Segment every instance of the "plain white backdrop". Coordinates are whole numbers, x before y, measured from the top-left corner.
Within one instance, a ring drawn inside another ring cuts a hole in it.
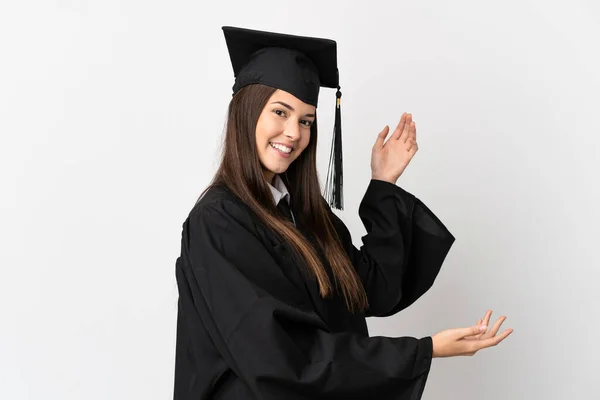
[[[165,399],[172,398],[177,291],[173,266],[179,253],[181,225],[215,170],[233,78],[221,26],[226,25],[336,39],[342,90],[346,209],[339,214],[349,227],[358,247],[365,232],[356,211],[370,178],[370,152],[378,132],[387,124],[394,128],[404,110],[413,113],[420,150],[397,183],[424,201],[457,237],[434,287],[410,309],[390,318],[368,320],[372,335],[426,336],[447,328],[473,325],[490,308],[516,330],[503,344],[468,358],[434,359],[424,399],[595,399],[600,368],[598,271],[599,205],[600,6],[593,0],[549,1],[284,1],[101,0],[1,1],[0,19],[0,399]],[[335,90],[322,89],[319,104],[320,127],[319,168],[324,183],[333,123]]]

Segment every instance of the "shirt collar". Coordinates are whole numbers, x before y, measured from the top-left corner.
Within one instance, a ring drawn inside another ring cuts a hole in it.
[[[268,183],[276,206],[278,205],[280,200],[285,199],[290,205],[290,195],[288,190],[280,176],[276,173],[274,180],[274,184]]]

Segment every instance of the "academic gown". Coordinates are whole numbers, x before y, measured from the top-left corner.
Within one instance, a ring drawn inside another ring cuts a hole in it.
[[[231,399],[295,400],[300,399],[421,399],[432,360],[432,337],[369,337],[365,317],[392,315],[412,304],[431,287],[455,239],[438,218],[416,197],[394,184],[371,179],[359,209],[359,215],[367,231],[360,249],[355,248],[346,225],[330,210],[344,247],[365,288],[370,306],[368,312],[352,314],[348,311],[342,295],[322,300],[316,280],[301,272],[305,268],[276,234],[265,227],[248,207],[223,186],[211,187],[192,210],[183,225],[181,253],[176,262],[176,275],[179,293],[177,325],[174,400]],[[315,244],[314,237],[302,224],[302,217],[295,211],[297,228]]]

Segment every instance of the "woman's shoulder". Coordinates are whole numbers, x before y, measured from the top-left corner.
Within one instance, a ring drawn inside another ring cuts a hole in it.
[[[217,206],[225,202],[230,202],[235,201],[236,197],[227,187],[226,185],[220,183],[216,183],[210,185],[202,194],[194,206],[191,212],[197,211],[201,211],[207,208]]]
[[[190,211],[186,222],[194,222],[228,224],[232,222],[246,224],[251,223],[252,219],[252,214],[247,206],[232,192],[223,184],[214,184],[206,189]]]

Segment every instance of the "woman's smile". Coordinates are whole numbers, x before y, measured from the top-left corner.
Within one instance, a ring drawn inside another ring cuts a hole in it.
[[[284,145],[270,142],[269,144],[271,148],[277,152],[277,154],[285,158],[289,158],[290,154],[293,150],[293,149]]]

